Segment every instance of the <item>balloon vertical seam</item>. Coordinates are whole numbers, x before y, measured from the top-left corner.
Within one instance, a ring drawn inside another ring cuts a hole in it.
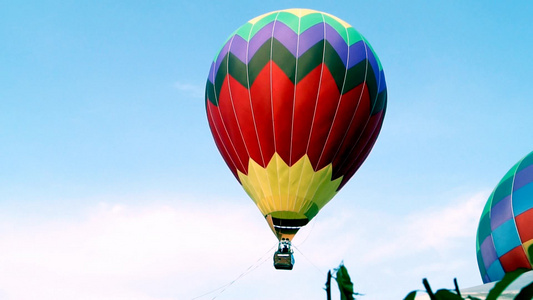
[[[518,232],[518,227],[516,223],[516,218],[513,205],[514,185],[517,173],[520,168],[520,166],[524,160],[527,156],[526,154],[519,162],[516,167],[513,175],[513,179],[511,189],[511,196],[510,203],[511,203],[510,207],[512,212],[514,227],[520,240],[520,242],[522,250],[528,259],[531,268],[532,267],[531,263],[531,259],[533,259],[529,257],[527,249],[526,249],[521,237],[519,230]]]
[[[311,138],[313,135],[313,130],[316,118],[316,114],[318,106],[318,101],[320,97],[320,93],[322,86],[322,81],[324,70],[325,61],[326,43],[326,22],[324,18],[324,14],[322,12],[321,15],[323,22],[323,36],[324,34],[323,43],[322,56],[321,70],[319,80],[319,86],[317,91],[317,95],[315,99],[315,103],[313,116],[310,129],[306,150],[306,153],[309,153],[309,149]],[[308,185],[303,199],[313,199],[307,197],[308,194],[311,187],[312,186]],[[313,168],[315,172],[312,175],[311,181],[313,181],[317,170]],[[316,194],[316,189],[315,191],[313,194]]]
[[[251,90],[249,74],[249,48],[250,44],[249,41],[246,45],[246,67],[247,85],[247,89],[251,112],[253,123],[259,150],[262,162],[262,166],[266,166],[266,163],[258,131],[256,122],[251,94]],[[259,191],[255,191],[261,193],[263,198],[265,198],[265,188],[262,180],[259,180],[259,174],[256,172],[254,172],[257,179],[261,186]],[[253,22],[248,35],[248,42],[251,38],[252,32],[255,25]],[[267,187],[271,189],[270,179],[267,175]],[[249,158],[248,165],[248,171],[252,167],[250,159]],[[268,208],[270,209],[270,204],[271,203],[267,202]],[[258,207],[259,207],[259,203],[256,203]],[[272,195],[272,189],[271,192]]]

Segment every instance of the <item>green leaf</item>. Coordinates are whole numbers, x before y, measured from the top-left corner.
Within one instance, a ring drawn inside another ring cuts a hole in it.
[[[527,251],[530,263],[531,265],[533,261],[533,245],[529,245]]]
[[[449,290],[445,289],[439,289],[435,294],[435,299],[440,300],[462,300],[464,299],[460,296],[454,293]]]
[[[528,285],[522,288],[518,295],[515,298],[515,300],[528,300],[533,299],[533,282]]]
[[[409,293],[403,300],[414,300],[416,296],[417,291],[413,291]]]
[[[522,274],[528,271],[527,269],[518,269],[516,270],[505,274],[505,275],[502,280],[496,283],[496,284],[490,291],[486,299],[487,300],[496,300],[509,285]]]
[[[336,280],[338,284],[341,296],[341,300],[354,300],[353,294],[354,296],[353,284],[346,268],[342,263],[337,270],[336,268]]]

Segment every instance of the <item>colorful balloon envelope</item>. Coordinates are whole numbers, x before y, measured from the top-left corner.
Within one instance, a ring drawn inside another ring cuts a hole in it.
[[[484,283],[501,280],[506,273],[521,268],[532,269],[532,259],[527,252],[533,243],[533,151],[511,168],[500,181],[490,196],[484,208],[480,221],[477,233],[477,257],[479,269]]]
[[[380,61],[365,38],[346,22],[329,14],[307,9],[289,9],[268,13],[248,21],[230,36],[212,63],[206,86],[206,109],[208,121],[216,144],[228,167],[257,206],[278,238],[290,239],[320,211],[356,172],[370,152],[380,131],[385,113],[387,97],[385,79]]]

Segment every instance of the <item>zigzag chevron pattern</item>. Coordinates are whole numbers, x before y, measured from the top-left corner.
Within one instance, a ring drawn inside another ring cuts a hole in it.
[[[253,85],[258,73],[271,61],[278,65],[283,70],[285,74],[294,84],[298,83],[323,62],[335,76],[335,82],[339,91],[343,94],[366,81],[369,88],[371,98],[377,100],[373,114],[382,110],[384,103],[384,93],[376,98],[376,92],[383,92],[386,88],[385,83],[378,87],[378,82],[384,82],[382,69],[379,73],[380,78],[374,72],[374,67],[368,68],[368,64],[377,64],[374,55],[369,59],[363,58],[356,64],[346,69],[346,62],[339,57],[338,53],[328,41],[317,43],[310,48],[297,59],[284,45],[274,38],[270,38],[258,49],[252,59],[246,64],[230,50],[217,63],[213,63],[210,74],[216,74],[208,80],[206,89],[208,99],[217,105],[218,96],[215,92],[220,90],[225,78],[229,74],[244,86]],[[362,56],[361,53],[368,53],[369,48],[363,41],[350,47],[353,57]],[[344,78],[352,78],[356,80],[348,81]],[[277,53],[271,56],[264,53]],[[296,75],[296,68],[297,63],[299,67]],[[220,64],[227,67],[220,68]],[[213,68],[219,70],[214,73]],[[367,76],[363,75],[368,72]]]
[[[206,86],[206,110],[210,127],[217,146],[228,166],[238,180],[239,176],[248,175],[250,160],[265,169],[276,153],[289,168],[306,155],[315,171],[331,166],[332,181],[342,179],[337,191],[352,177],[370,152],[379,133],[386,110],[387,92],[383,70],[379,59],[365,38],[347,23],[329,14],[306,9],[292,9],[269,13],[251,20],[239,28],[228,38],[212,63]]]
[[[214,90],[208,84],[214,84],[218,92],[220,83],[225,77],[229,73],[236,78],[244,85],[248,84],[252,85],[255,79],[253,75],[258,73],[268,62],[273,61],[284,68],[288,77],[292,79],[293,83],[297,83],[319,64],[323,62],[331,69],[346,69],[350,72],[364,72],[368,63],[370,67],[369,84],[383,83],[378,87],[374,86],[370,90],[377,90],[378,94],[386,89],[382,67],[373,50],[362,36],[352,27],[333,17],[323,13],[315,12],[305,15],[300,19],[293,13],[282,11],[269,14],[254,23],[249,22],[237,30],[228,40],[222,48],[212,64],[209,74],[207,92]],[[343,93],[361,82],[353,82],[343,89],[344,72],[335,72],[339,74],[336,80],[339,90]],[[295,73],[295,64],[308,67]],[[217,95],[210,95],[209,99],[216,105]],[[269,56],[264,53],[269,52],[276,55]],[[251,74],[249,78],[245,77],[247,72]],[[221,64],[227,68],[220,69]]]

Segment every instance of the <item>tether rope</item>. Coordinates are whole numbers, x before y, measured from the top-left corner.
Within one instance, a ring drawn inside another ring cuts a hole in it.
[[[208,292],[198,296],[191,299],[192,300],[198,299],[214,293],[220,291],[219,293],[214,296],[211,300],[213,300],[218,297],[232,285],[239,280],[248,274],[252,272],[268,260],[273,249],[277,248],[277,244],[272,247],[266,252],[257,260],[253,263],[244,271],[234,279],[228,283],[219,287]],[[326,276],[326,273],[317,266],[299,249],[293,245],[291,246],[300,253],[302,257],[304,257],[322,276]]]
[[[323,271],[317,266],[308,258],[303,254],[301,250],[300,250],[295,246],[293,245],[292,247],[298,251],[311,265],[315,267],[315,268],[321,275],[326,276],[327,274],[327,273]]]
[[[271,248],[256,261],[252,264],[243,272],[233,280],[228,283],[210,291],[199,296],[195,297],[190,300],[193,300],[198,299],[211,294],[215,292],[220,290],[221,291],[210,300],[214,300],[215,299],[219,296],[229,287],[246,275],[250,273],[256,269],[269,259],[269,254],[271,254],[272,250],[276,248],[277,244]]]
[[[298,247],[302,245],[309,237],[313,231],[313,230],[315,226],[317,217],[316,217],[311,220],[311,227],[305,238],[303,239],[304,240],[298,243]]]

